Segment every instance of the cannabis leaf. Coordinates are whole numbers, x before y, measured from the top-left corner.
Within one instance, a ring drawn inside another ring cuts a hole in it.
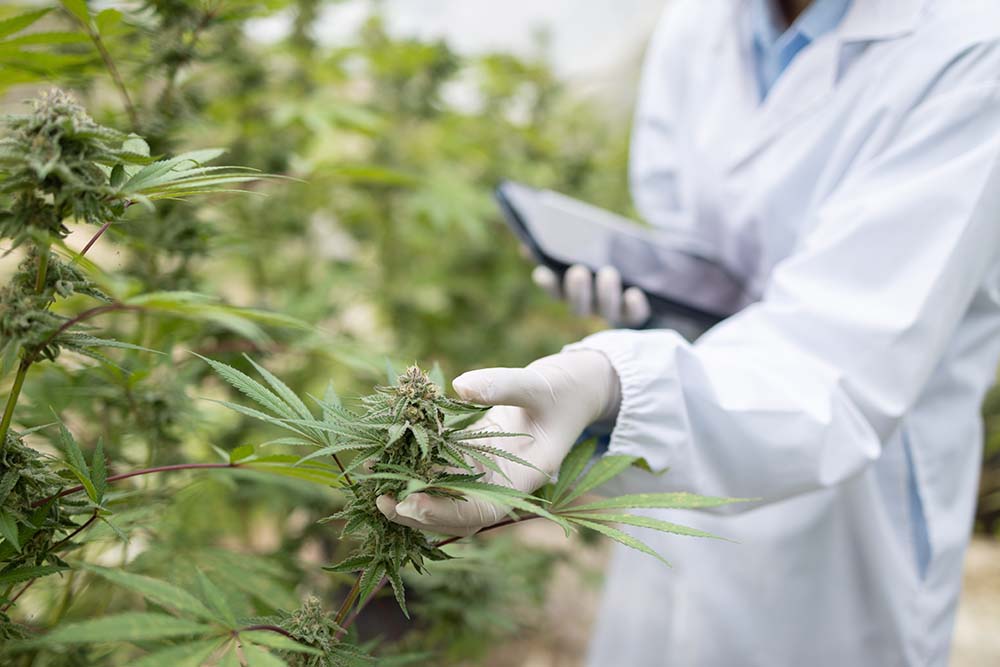
[[[617,496],[580,504],[571,504],[585,494],[598,488],[640,461],[638,457],[615,455],[607,455],[595,460],[596,441],[589,440],[575,446],[562,463],[556,483],[543,488],[537,493],[551,500],[549,511],[572,526],[590,529],[629,547],[646,553],[669,565],[661,555],[637,538],[617,528],[616,523],[651,529],[661,532],[694,537],[725,539],[700,530],[643,515],[636,515],[621,511],[632,509],[700,509],[711,508],[747,500],[741,499],[701,496],[688,493],[649,493]]]
[[[134,202],[150,206],[153,201],[161,199],[181,199],[194,195],[218,192],[246,191],[233,186],[263,179],[277,178],[272,175],[261,174],[258,170],[247,167],[233,166],[208,166],[204,164],[221,156],[225,151],[221,149],[202,149],[181,154],[171,158],[153,162],[138,169],[123,168],[125,179],[118,187],[120,195]]]
[[[103,447],[99,447],[95,452],[92,458],[92,464],[88,464],[76,440],[64,424],[58,421],[62,449],[66,459],[63,463],[78,480],[83,487],[88,497],[94,505],[100,506],[103,501],[106,490],[106,470],[103,458]]]
[[[323,650],[298,639],[276,625],[242,622],[215,584],[199,570],[197,588],[192,592],[166,581],[126,571],[81,563],[79,568],[136,594],[167,611],[126,612],[59,625],[40,637],[12,642],[9,647],[15,651],[47,646],[125,642],[137,643],[150,652],[131,664],[148,667],[199,667],[212,655],[221,656],[222,664],[237,658],[241,650],[244,657],[253,656],[251,664],[288,665],[283,655],[324,656]],[[338,642],[335,654],[351,652],[348,644]]]

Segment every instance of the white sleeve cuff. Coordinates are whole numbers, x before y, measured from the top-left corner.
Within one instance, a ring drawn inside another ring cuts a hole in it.
[[[599,351],[607,356],[619,377],[621,392],[621,404],[609,444],[608,453],[642,457],[655,473],[679,464],[680,450],[688,446],[690,441],[688,422],[676,369],[676,351],[688,344],[678,333],[668,330],[643,331],[611,330],[590,336],[579,342],[566,346],[562,351],[585,350]]]

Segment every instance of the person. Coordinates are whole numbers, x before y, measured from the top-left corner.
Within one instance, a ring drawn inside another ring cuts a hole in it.
[[[615,550],[590,654],[591,666],[845,666],[946,665],[973,515],[983,435],[979,407],[1000,357],[1000,8],[993,0],[825,0],[774,3],[765,0],[671,0],[648,49],[635,120],[630,169],[636,207],[651,224],[671,225],[717,249],[717,260],[743,279],[754,302],[690,343],[672,330],[608,330],[522,368],[481,369],[459,376],[453,387],[465,399],[491,405],[483,426],[532,435],[494,441],[553,473],[584,427],[606,418],[614,421],[608,452],[642,457],[657,474],[630,472],[629,488],[763,499],[718,513],[667,512],[665,517],[734,539],[738,544],[637,533],[673,561],[673,570],[631,549]],[[503,517],[503,509],[473,500],[463,502],[420,495],[378,501],[389,519],[437,533],[468,534]],[[619,321],[642,316],[642,295],[623,296],[614,272],[603,271],[597,285],[577,268],[566,279],[569,295]],[[487,472],[487,479],[529,491],[546,481],[543,474],[498,459],[512,482]]]

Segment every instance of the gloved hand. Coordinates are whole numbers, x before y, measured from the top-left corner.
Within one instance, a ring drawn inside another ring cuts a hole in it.
[[[647,297],[641,289],[633,287],[623,290],[620,273],[613,267],[602,267],[594,276],[586,266],[576,264],[567,270],[560,284],[558,275],[546,266],[537,266],[532,273],[533,281],[555,298],[567,300],[575,313],[582,316],[599,315],[615,326],[638,327],[646,323],[651,316],[651,308]]]
[[[530,493],[549,481],[583,430],[596,421],[613,418],[621,401],[618,376],[604,353],[582,350],[544,357],[523,368],[491,368],[467,372],[454,380],[453,387],[462,400],[492,406],[471,429],[523,433],[528,437],[507,437],[479,440],[485,444],[506,450],[538,467],[539,471],[502,458],[493,458],[507,478],[474,462],[477,471],[484,472],[483,481]],[[503,519],[510,509],[473,497],[459,500],[416,493],[398,503],[390,495],[377,498],[377,505],[387,518],[403,525],[437,533],[466,536]]]

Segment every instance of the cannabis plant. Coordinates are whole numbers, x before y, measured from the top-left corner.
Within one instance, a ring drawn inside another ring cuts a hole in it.
[[[708,534],[645,517],[605,511],[631,507],[714,506],[726,500],[670,494],[635,496],[582,505],[569,503],[636,462],[631,457],[605,457],[585,472],[593,448],[581,447],[568,457],[556,485],[535,497],[482,481],[480,469],[499,471],[495,456],[529,467],[532,463],[479,440],[518,435],[479,430],[473,425],[485,408],[445,396],[439,374],[436,383],[416,366],[347,408],[330,388],[323,399],[311,399],[320,415],[276,376],[246,356],[264,384],[222,362],[205,359],[223,379],[258,405],[254,407],[223,401],[231,409],[285,430],[290,434],[269,444],[313,446],[315,450],[305,456],[261,455],[252,447],[238,447],[220,463],[183,464],[110,475],[100,439],[89,461],[68,427],[57,420],[63,470],[80,484],[67,487],[63,478],[11,428],[21,389],[31,365],[71,350],[110,364],[114,363],[91,348],[102,346],[152,352],[139,346],[94,335],[83,322],[113,309],[151,310],[162,297],[142,295],[120,302],[99,287],[75,263],[131,205],[208,193],[257,178],[242,168],[204,166],[219,151],[203,151],[153,161],[142,139],[96,124],[70,96],[55,90],[37,100],[30,115],[11,118],[2,144],[3,193],[10,198],[3,232],[16,248],[29,243],[31,248],[3,293],[4,357],[19,362],[3,416],[0,524],[4,613],[38,578],[66,570],[84,571],[140,593],[173,613],[130,612],[56,626],[41,637],[32,637],[5,616],[0,621],[14,651],[124,640],[144,642],[155,650],[139,664],[168,664],[182,659],[195,664],[228,655],[252,665],[270,655],[262,646],[299,656],[292,662],[337,665],[364,659],[364,652],[343,640],[354,618],[367,601],[388,581],[402,610],[407,613],[401,570],[409,566],[422,573],[426,561],[449,559],[442,547],[455,540],[436,541],[422,532],[388,521],[377,508],[376,498],[387,493],[401,499],[415,491],[457,499],[476,495],[510,508],[511,518],[491,528],[541,516],[570,530],[582,525],[658,557],[650,548],[610,524],[625,523],[696,536]],[[212,580],[197,572],[198,596],[160,580],[63,558],[78,536],[98,521],[113,528],[109,484],[136,476],[181,469],[234,468],[265,470],[345,490],[344,507],[327,520],[342,522],[341,535],[357,544],[352,554],[328,570],[357,573],[355,582],[332,619],[309,602],[303,609],[261,623],[239,618]],[[68,232],[67,219],[101,226],[81,253],[64,260],[53,254]],[[51,308],[75,293],[103,302],[72,317]]]
[[[112,361],[94,349],[104,347],[148,351],[137,345],[95,336],[86,321],[114,310],[154,311],[171,299],[166,295],[137,295],[127,300],[116,299],[96,284],[83,257],[111,225],[122,221],[127,209],[134,205],[150,207],[159,199],[177,199],[227,189],[260,177],[243,168],[205,166],[222,151],[198,151],[160,160],[151,158],[145,140],[96,123],[71,96],[55,89],[36,99],[29,114],[5,119],[5,133],[0,140],[0,237],[10,242],[10,252],[26,245],[29,249],[9,282],[0,291],[0,376],[17,367],[0,422],[0,582],[5,589],[0,599],[0,637],[24,636],[24,630],[10,622],[7,612],[38,578],[72,568],[63,555],[77,546],[76,537],[100,520],[111,526],[108,483],[157,470],[111,475],[99,440],[89,463],[67,426],[57,421],[59,449],[65,459],[57,462],[26,445],[25,437],[40,429],[14,430],[15,412],[29,369],[39,362],[56,361],[65,350],[114,366]],[[76,253],[63,244],[69,219],[99,227],[82,251]],[[55,309],[75,295],[97,300],[99,305],[70,316]],[[46,641],[65,641],[65,632],[48,634]],[[141,618],[121,619],[125,628],[141,622]],[[68,478],[80,482],[77,486],[67,485]]]
[[[575,501],[641,461],[636,457],[617,455],[602,457],[590,465],[596,451],[593,441],[576,446],[563,463],[556,481],[532,496],[506,486],[483,482],[475,464],[504,475],[492,457],[500,457],[531,468],[533,464],[499,447],[477,444],[478,439],[512,437],[518,434],[475,429],[475,422],[487,408],[445,396],[439,374],[437,383],[418,367],[411,367],[391,383],[358,400],[354,410],[344,406],[330,386],[323,399],[311,399],[321,416],[315,416],[305,402],[269,371],[248,359],[264,379],[263,384],[227,365],[206,359],[223,379],[257,404],[254,408],[224,401],[226,407],[286,430],[290,435],[269,443],[317,448],[297,461],[297,465],[308,464],[322,457],[332,457],[341,471],[348,498],[343,509],[326,520],[342,520],[342,535],[359,537],[360,545],[348,558],[325,569],[359,574],[335,621],[342,622],[354,604],[361,606],[388,581],[402,610],[407,614],[401,569],[409,565],[421,573],[426,562],[449,558],[441,548],[458,538],[431,541],[426,533],[388,521],[376,506],[376,499],[385,493],[400,499],[417,492],[460,500],[473,495],[510,509],[510,518],[479,532],[490,530],[531,518],[546,518],[569,531],[585,527],[666,562],[657,552],[613,524],[625,524],[694,537],[715,537],[703,531],[624,511],[637,508],[708,508],[734,501],[676,492],[626,495],[582,504]],[[256,460],[251,447],[240,453],[246,462]],[[348,453],[353,457],[346,465],[340,457]]]
[[[32,249],[0,296],[0,374],[4,374],[18,362],[18,371],[0,423],[0,443],[6,439],[17,400],[27,369],[38,359],[54,360],[63,347],[94,357],[93,347],[124,345],[90,336],[79,325],[91,317],[109,310],[139,308],[138,303],[115,302],[82,273],[75,258],[68,262],[52,251],[69,232],[63,221],[72,219],[100,227],[79,255],[83,255],[113,223],[120,222],[127,208],[138,203],[147,206],[160,199],[177,199],[213,191],[258,178],[242,168],[204,165],[223,151],[211,150],[183,154],[167,160],[152,161],[145,140],[96,124],[71,97],[55,89],[34,102],[32,113],[7,119],[7,134],[0,141],[0,192],[11,204],[0,213],[0,237],[11,241],[13,250],[30,241]],[[72,318],[52,313],[51,305],[74,294],[86,295],[105,304]]]
[[[501,176],[517,175],[620,208],[623,145],[564,95],[545,66],[501,55],[464,58],[446,46],[390,37],[374,18],[346,48],[321,46],[312,38],[319,5],[313,0],[187,0],[89,6],[84,0],[63,0],[58,7],[0,8],[0,90],[20,83],[60,83],[75,94],[49,93],[6,122],[0,138],[0,250],[10,257],[0,295],[0,346],[5,390],[0,458],[0,663],[35,665],[386,665],[394,647],[359,642],[356,620],[384,586],[413,617],[420,638],[405,645],[435,650],[435,658],[410,656],[417,664],[440,663],[454,638],[445,627],[482,628],[485,617],[511,615],[513,602],[485,580],[490,570],[509,570],[509,558],[488,547],[473,559],[451,542],[388,522],[373,504],[378,495],[424,492],[460,499],[474,494],[510,508],[510,517],[493,528],[542,517],[570,530],[586,526],[642,549],[616,523],[648,524],[629,507],[709,505],[723,501],[670,494],[588,502],[580,496],[635,462],[617,456],[594,460],[590,444],[577,447],[555,483],[531,496],[482,482],[478,474],[507,452],[489,448],[475,424],[483,409],[446,397],[442,375],[411,370],[362,398],[314,397],[331,377],[346,397],[373,385],[384,356],[438,358],[450,371],[480,362],[522,363],[584,330],[524,281],[525,268],[488,199],[488,186]],[[288,40],[265,46],[248,39],[247,19],[283,11],[294,16]],[[486,104],[482,113],[455,109],[443,91],[470,71]],[[228,160],[295,177],[266,187],[255,170],[216,166],[218,143],[231,146]],[[267,191],[268,197],[216,195],[231,190]],[[460,598],[476,603],[465,616],[452,604]],[[697,536],[697,531],[661,523],[654,527]],[[499,338],[501,320],[517,333]],[[527,99],[529,123],[517,116]]]

